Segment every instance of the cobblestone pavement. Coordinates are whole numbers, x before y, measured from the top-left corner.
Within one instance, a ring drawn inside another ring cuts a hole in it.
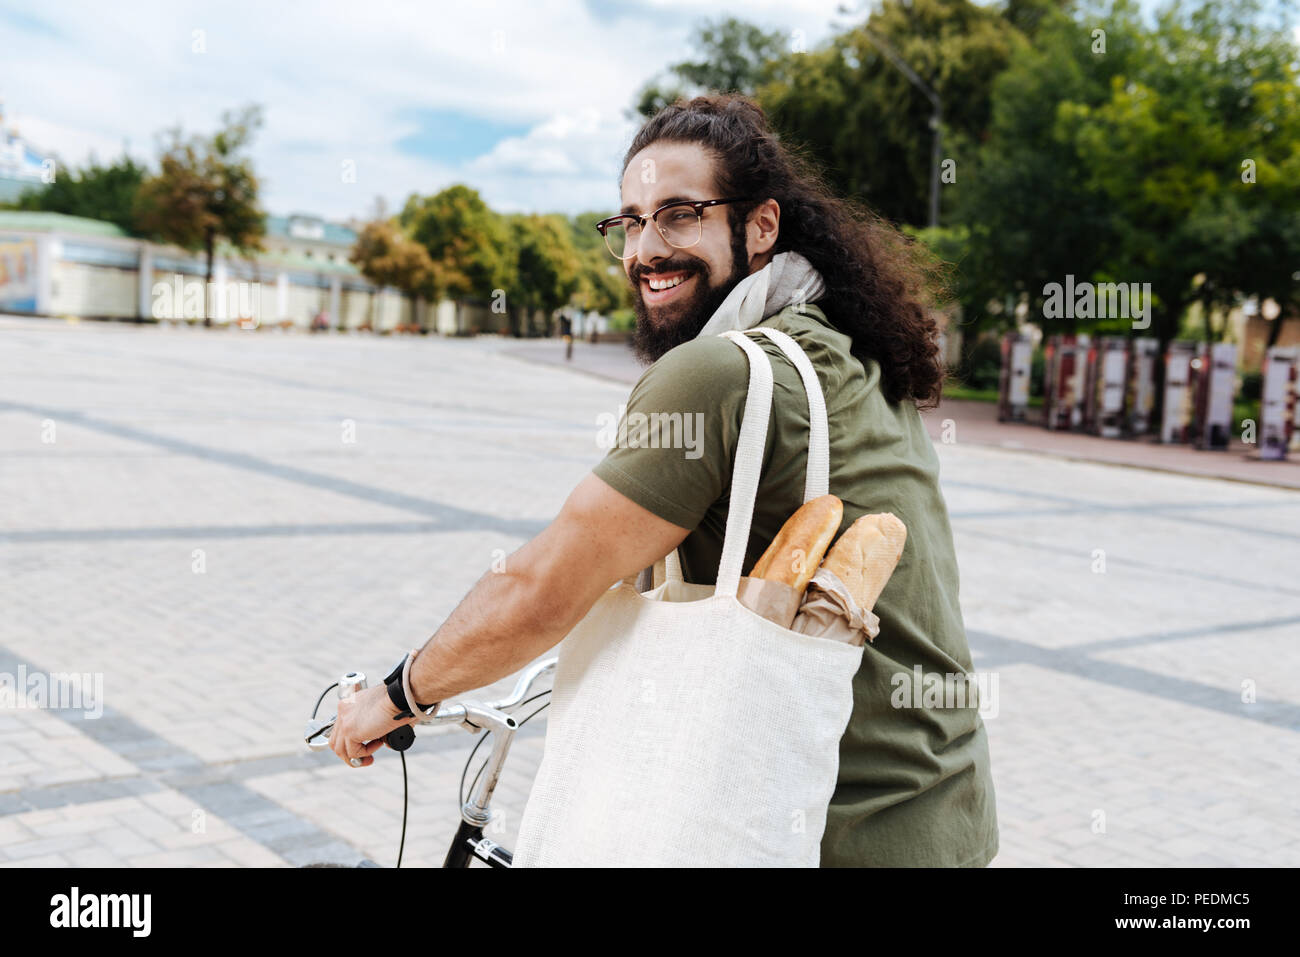
[[[125,865],[238,866],[395,859],[401,822],[401,765],[390,751],[365,771],[301,748],[302,726],[318,693],[348,667],[382,675],[406,648],[427,638],[492,561],[540,530],[597,458],[597,415],[618,410],[627,386],[507,356],[502,341],[224,332],[0,319],[0,677],[63,672],[102,677],[102,709],[43,709],[0,702],[0,862],[6,866]],[[996,681],[996,713],[987,717],[1001,828],[999,865],[1300,865],[1300,641],[1300,494],[1288,490],[1072,461],[957,442],[938,446],[961,566],[961,596],[976,667]],[[457,784],[475,738],[457,728],[425,732],[407,757],[413,793],[406,863],[439,864],[457,821]],[[509,846],[542,750],[545,711],[522,730],[502,779],[493,838]]]

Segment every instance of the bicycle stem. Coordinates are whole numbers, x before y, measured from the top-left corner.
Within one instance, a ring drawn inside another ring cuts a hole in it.
[[[461,809],[461,816],[468,824],[478,827],[484,827],[490,822],[491,816],[489,809],[491,799],[518,725],[514,718],[496,707],[480,705],[471,702],[464,705],[467,723],[479,728],[485,728],[499,735],[475,789]]]

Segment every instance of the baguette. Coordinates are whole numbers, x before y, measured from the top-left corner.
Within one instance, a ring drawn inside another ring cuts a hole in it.
[[[787,520],[751,572],[750,577],[782,582],[802,593],[818,567],[842,520],[843,504],[838,497],[829,494],[807,501]]]
[[[843,582],[861,609],[871,612],[901,556],[907,535],[906,525],[891,513],[877,513],[862,516],[853,523],[828,552],[822,566],[832,572]]]

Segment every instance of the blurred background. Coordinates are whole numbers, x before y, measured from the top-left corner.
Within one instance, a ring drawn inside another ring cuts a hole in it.
[[[940,455],[962,572],[962,599],[977,670],[1001,679],[989,728],[1006,864],[1300,864],[1296,768],[1300,605],[1295,408],[1300,339],[1300,36],[1292,3],[879,0],[875,2],[498,2],[466,4],[0,3],[0,646],[0,675],[74,674],[103,680],[102,715],[0,693],[0,864],[282,865],[366,855],[391,865],[400,823],[400,786],[392,759],[360,774],[301,748],[301,726],[317,693],[349,667],[379,675],[430,634],[489,565],[538,532],[599,457],[598,417],[616,410],[642,370],[632,361],[630,288],[593,224],[618,209],[622,154],[643,117],[680,96],[730,89],[755,97],[783,138],[817,162],[833,186],[887,218],[948,266],[939,346],[950,373],[942,406],[925,416]],[[453,728],[411,752],[412,774],[427,797],[406,860],[438,863],[457,819],[456,783],[470,744]],[[502,783],[500,840],[509,843],[539,756],[545,712],[522,733]]]

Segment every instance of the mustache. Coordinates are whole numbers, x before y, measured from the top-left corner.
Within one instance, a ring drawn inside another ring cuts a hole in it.
[[[697,261],[671,260],[659,264],[652,268],[639,265],[633,267],[629,273],[629,277],[634,284],[638,284],[643,277],[682,272],[692,275],[696,273],[707,273],[707,267]]]

